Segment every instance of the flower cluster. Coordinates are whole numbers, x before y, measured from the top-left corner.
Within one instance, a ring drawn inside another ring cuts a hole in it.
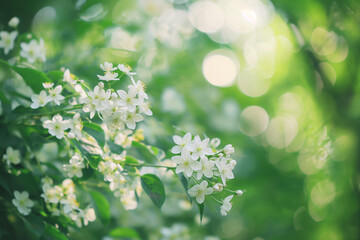
[[[125,151],[120,155],[111,153],[105,154],[102,156],[104,160],[99,163],[98,169],[104,176],[104,181],[110,182],[109,183],[110,190],[114,192],[114,196],[120,197],[121,202],[126,210],[131,210],[137,208],[137,202],[135,196],[135,188],[139,187],[139,183],[136,178],[131,178],[123,169],[119,162],[123,161],[125,157],[126,153]]]
[[[53,116],[51,120],[45,120],[43,123],[43,127],[47,129],[51,135],[57,137],[55,138],[61,139],[63,138],[65,134],[65,130],[70,129],[68,136],[69,138],[80,137],[81,137],[81,131],[83,126],[80,117],[80,115],[81,114],[78,113],[74,114],[73,119],[68,119],[64,120],[60,114]]]
[[[42,197],[46,203],[48,209],[53,215],[58,216],[62,214],[67,216],[71,219],[80,227],[84,224],[86,226],[90,222],[95,221],[96,218],[94,209],[89,207],[82,209],[80,208],[76,198],[75,191],[75,185],[71,179],[65,179],[61,185],[53,185],[52,179],[48,178],[42,179],[43,185],[42,187],[43,191]]]
[[[29,199],[29,193],[26,191],[24,191],[20,193],[19,191],[15,191],[14,194],[15,198],[12,201],[12,202],[17,208],[20,213],[24,215],[29,215],[31,211],[31,209],[34,205],[34,203],[33,201]]]
[[[206,138],[202,140],[199,136],[195,136],[193,140],[191,133],[187,133],[182,137],[175,135],[173,139],[176,145],[171,150],[171,152],[178,155],[173,156],[172,160],[177,164],[175,172],[178,173],[182,173],[187,177],[192,179],[195,184],[188,190],[189,196],[196,198],[196,200],[200,205],[204,202],[206,195],[210,195],[214,192],[221,192],[226,186],[226,180],[234,178],[233,170],[237,162],[230,157],[235,152],[233,147],[230,143],[221,149],[217,149],[220,144],[220,140],[217,138],[212,139]],[[230,200],[232,199],[232,194],[230,198],[228,197],[223,200],[221,210],[222,215],[226,215],[231,208]],[[234,191],[228,190],[234,194],[237,194]],[[200,182],[201,178],[204,180]]]
[[[131,77],[132,84],[128,86],[128,92],[124,91],[125,90],[104,89],[104,83],[100,82],[92,91],[88,92],[86,97],[81,98],[80,101],[84,104],[83,111],[86,112],[90,112],[90,118],[94,117],[97,112],[99,116],[111,131],[122,130],[126,127],[130,129],[135,129],[137,123],[144,119],[143,115],[151,116],[152,114],[149,101],[147,101],[148,97],[145,92],[143,83],[140,81],[137,82]],[[102,69],[106,69],[107,71],[101,80],[117,80],[109,78],[103,79],[106,76],[111,74],[115,76],[111,71],[114,70],[111,63],[105,62],[101,67]]]
[[[23,42],[20,44],[21,48],[20,55],[21,57],[26,58],[29,63],[33,63],[37,61],[38,60],[44,62],[46,61],[46,53],[45,44],[43,39],[40,39],[38,42],[36,39],[32,39],[29,43],[25,43]]]
[[[47,103],[52,102],[53,102],[57,105],[60,105],[60,101],[64,100],[66,98],[65,97],[61,95],[63,88],[60,84],[54,88],[54,83],[43,83],[43,87],[47,90],[42,90],[39,94],[35,94],[31,96],[32,104],[31,103],[31,108],[36,109],[40,107],[44,107]]]

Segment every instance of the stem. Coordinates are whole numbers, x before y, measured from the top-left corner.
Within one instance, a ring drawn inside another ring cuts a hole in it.
[[[170,167],[161,165],[149,164],[138,164],[130,163],[126,163],[123,165],[138,167],[150,167],[161,168],[174,169],[177,167]]]

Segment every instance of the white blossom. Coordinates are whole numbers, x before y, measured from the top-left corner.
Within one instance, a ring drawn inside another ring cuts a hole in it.
[[[43,122],[43,127],[48,129],[49,133],[59,139],[63,138],[65,133],[65,130],[69,128],[69,122],[65,120],[64,121],[62,117],[60,114],[56,114],[58,115],[53,116],[52,120],[47,120]]]
[[[33,40],[32,40],[28,43],[24,43],[24,42],[20,44],[21,48],[20,56],[26,58],[29,63],[33,63],[37,60],[41,60],[41,61],[45,62],[46,59],[45,54],[45,45],[43,39],[40,39],[38,43],[34,38]]]
[[[130,129],[134,130],[136,126],[136,122],[139,122],[143,120],[144,119],[142,115],[140,114],[128,112],[126,114],[126,126]]]
[[[12,201],[12,202],[17,208],[20,213],[24,215],[28,215],[31,211],[31,209],[34,205],[33,201],[29,199],[29,193],[26,191],[21,192],[17,191],[14,191],[15,200],[14,198]]]
[[[205,196],[210,194],[214,191],[213,190],[211,187],[207,188],[208,184],[209,183],[205,180],[201,182],[201,183],[194,186],[188,190],[188,192],[191,197],[195,197],[197,202],[200,204],[201,204],[204,202],[205,198]]]
[[[198,161],[191,159],[190,154],[190,153],[187,149],[183,149],[182,153],[181,151],[181,156],[173,156],[172,159],[177,165],[176,169],[176,173],[179,173],[184,172],[185,176],[189,177],[194,173],[192,172],[197,171],[201,169],[201,163]]]
[[[190,143],[188,147],[192,154],[191,156],[193,160],[196,160],[205,156],[206,155],[211,155],[213,154],[212,150],[209,146],[209,138],[207,138],[202,141],[201,140],[199,136],[195,136],[193,141]]]
[[[129,90],[134,89],[139,96],[144,98],[147,99],[148,99],[148,96],[145,92],[145,86],[139,79],[135,84],[135,80],[134,82],[133,77],[131,77],[133,84],[128,86]]]
[[[81,158],[80,154],[77,153],[73,156],[72,156],[69,162],[69,164],[65,164],[63,167],[64,169],[67,173],[68,177],[72,178],[74,176],[81,177],[83,176],[82,169],[85,168],[82,157]]]
[[[232,203],[230,203],[231,199],[232,201],[233,195],[231,195],[227,197],[223,200],[223,203],[221,207],[220,206],[220,211],[222,216],[226,216],[231,209],[232,207]]]
[[[18,33],[17,31],[14,31],[10,33],[5,31],[1,31],[0,34],[0,48],[4,48],[4,52],[6,56],[9,52],[11,50],[14,48],[14,43]]]
[[[7,163],[9,166],[11,163],[15,165],[20,163],[21,161],[20,156],[21,158],[20,152],[19,150],[15,150],[11,147],[8,147],[6,150],[6,154],[3,155],[3,158]]]
[[[123,64],[119,64],[118,67],[119,70],[129,76],[135,75],[137,74],[130,71],[132,70],[130,66]]]
[[[227,155],[233,154],[234,153],[234,149],[232,145],[230,144],[229,144],[225,146],[224,149],[224,153]]]
[[[64,100],[66,98],[60,94],[62,91],[62,87],[63,86],[59,85],[52,89],[49,89],[49,94],[46,98],[47,103],[48,102],[52,102],[51,101],[55,102],[55,104],[60,105],[60,101]]]
[[[221,192],[223,189],[224,185],[220,183],[216,183],[213,187],[214,191],[219,192]]]
[[[200,159],[201,165],[202,166],[200,170],[198,171],[197,172],[197,179],[201,179],[203,175],[208,178],[212,178],[213,176],[214,163],[213,161],[209,161],[207,157],[204,157]]]
[[[192,137],[190,132],[189,132],[185,134],[183,138],[180,138],[182,137],[175,135],[174,137],[173,135],[173,140],[177,145],[174,146],[171,150],[171,152],[175,154],[180,153],[184,148],[187,149],[188,149],[189,143],[190,145],[191,139]]]
[[[37,109],[37,108],[45,106],[48,102],[48,100],[47,96],[46,91],[42,90],[39,95],[35,94],[31,96],[32,103],[30,107],[33,109]]]
[[[74,134],[74,136],[79,137],[81,137],[81,132],[83,128],[83,125],[81,121],[80,114],[81,113],[76,113],[75,115],[74,113],[73,119],[69,122],[69,126],[71,130],[70,129],[70,133]]]
[[[135,112],[136,108],[136,105],[138,105],[142,103],[140,102],[144,100],[142,99],[136,98],[137,94],[136,90],[133,88],[131,88],[127,94],[124,90],[118,90],[117,92],[120,98],[119,103],[120,107],[121,106],[127,107],[127,110],[130,112]]]
[[[10,27],[15,28],[17,27],[20,21],[18,17],[15,17],[11,18],[8,24]]]
[[[108,81],[115,80],[119,80],[119,78],[117,78],[118,74],[118,73],[109,72],[105,72],[104,76],[98,75],[97,75],[100,81],[101,80]]]
[[[67,82],[74,85],[75,84],[77,83],[77,80],[75,80],[75,77],[71,74],[69,69],[66,69],[63,76],[63,81],[66,82]]]
[[[123,190],[122,194],[121,195],[121,202],[126,210],[132,210],[136,208],[137,206],[137,202],[135,198],[135,191],[133,190]]]
[[[54,83],[46,82],[47,83],[42,83],[42,84],[45,89],[49,89],[53,87],[54,85]]]
[[[243,191],[241,190],[237,190],[236,193],[237,196],[242,196],[243,195]]]
[[[96,220],[96,217],[94,209],[92,208],[87,207],[83,212],[83,217],[84,225],[87,226],[88,224],[88,222],[92,222]]]
[[[220,176],[224,185],[226,185],[226,180],[229,179],[233,179],[234,177],[233,173],[232,171],[234,167],[233,166],[231,163],[228,163],[227,159],[223,157],[221,160],[219,160],[215,161],[215,165],[217,166],[219,173]]]

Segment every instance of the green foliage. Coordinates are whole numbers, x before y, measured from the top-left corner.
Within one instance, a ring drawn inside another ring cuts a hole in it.
[[[87,122],[83,122],[83,130],[89,134],[93,137],[95,138],[95,139],[98,143],[101,148],[104,148],[105,142],[105,136],[104,132],[100,126],[94,123]]]
[[[152,174],[145,174],[141,176],[141,183],[142,187],[147,195],[148,195],[156,206],[157,206],[160,210],[165,201],[165,191],[164,186],[161,180],[156,175]]]
[[[117,227],[119,228],[112,229],[109,233],[108,235],[111,237],[123,239],[140,239],[138,233],[133,229],[129,228]]]
[[[105,225],[109,224],[111,216],[110,210],[110,206],[108,200],[104,197],[102,193],[93,191],[90,193],[94,201],[101,220]]]

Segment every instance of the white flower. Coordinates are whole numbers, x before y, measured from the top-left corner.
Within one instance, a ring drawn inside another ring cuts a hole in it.
[[[243,191],[241,190],[237,190],[236,193],[237,196],[242,196],[243,195]]]
[[[19,150],[15,150],[11,147],[8,147],[6,150],[6,154],[3,155],[3,159],[6,160],[7,164],[10,165],[11,163],[15,165],[20,163],[21,159],[19,158],[21,157],[20,152]]]
[[[35,206],[34,205],[33,201],[29,199],[29,193],[26,191],[21,192],[21,193],[18,191],[14,191],[15,200],[14,198],[12,201],[12,202],[17,208],[20,213],[24,215],[28,215],[31,211],[31,207]]]
[[[189,240],[191,239],[189,235],[189,230],[187,226],[183,224],[176,223],[170,228],[161,228],[161,230],[160,231],[163,236],[164,237],[160,240]]]
[[[74,175],[80,178],[81,177],[83,176],[82,169],[85,168],[82,157],[77,153],[70,159],[69,163],[71,164],[65,164],[63,167],[64,169],[67,173],[68,177],[72,178]]]
[[[21,48],[20,56],[26,58],[29,63],[33,63],[38,59],[44,62],[45,62],[46,59],[45,54],[45,47],[43,39],[40,39],[39,43],[34,39],[28,43],[24,43],[24,42],[20,44]]]
[[[17,27],[20,21],[18,17],[15,17],[11,18],[8,24],[10,27],[15,28]]]
[[[234,149],[232,145],[230,144],[229,144],[225,146],[224,149],[224,153],[227,155],[233,154],[234,153]]]
[[[66,82],[67,82],[74,85],[75,84],[77,83],[77,79],[76,81],[75,78],[70,72],[69,69],[66,69],[63,76],[63,81]]]
[[[220,206],[220,211],[222,216],[226,216],[231,209],[232,207],[232,203],[230,203],[231,199],[232,201],[233,195],[231,195],[227,197],[223,200],[223,203],[221,207]]]
[[[76,196],[73,194],[69,194],[66,199],[62,199],[61,198],[60,203],[63,204],[63,209],[66,215],[67,214],[71,212],[75,209],[79,209],[78,204],[78,202],[76,200]]]
[[[97,106],[93,103],[93,99],[90,97],[86,97],[88,96],[80,98],[80,103],[84,104],[83,109],[84,112],[90,112],[90,118],[91,120],[94,116],[96,112]]]
[[[141,104],[142,99],[134,98],[137,96],[137,92],[134,88],[128,90],[130,91],[127,93],[123,90],[118,90],[117,92],[120,98],[119,102],[118,102],[120,106],[123,106],[128,108],[126,109],[130,112],[135,112],[136,108],[136,104],[137,105]]]
[[[192,137],[190,132],[189,132],[185,134],[183,138],[179,137],[181,136],[174,135],[173,138],[174,141],[177,145],[172,148],[171,151],[172,153],[176,154],[181,152],[184,148],[187,149],[188,149],[189,143],[190,145],[191,139]]]
[[[108,81],[115,80],[119,80],[119,79],[118,77],[117,79],[118,73],[109,72],[105,72],[105,75],[104,76],[98,75],[97,75],[100,81],[101,80]]]
[[[87,224],[88,226],[88,222],[92,222],[96,220],[96,217],[95,212],[93,208],[88,208],[90,207],[86,208],[83,212],[83,218],[85,227]]]
[[[135,80],[134,82],[133,77],[131,77],[133,84],[134,85],[129,85],[128,88],[130,89],[134,89],[138,95],[146,99],[148,99],[148,97],[146,93],[145,92],[145,86],[139,79],[135,84]]]
[[[219,192],[220,192],[224,189],[223,188],[224,185],[220,183],[216,183],[213,187],[214,191]]]
[[[53,87],[54,85],[54,83],[46,82],[47,83],[42,83],[42,84],[45,89],[49,89]]]
[[[119,70],[129,76],[136,75],[136,73],[130,72],[132,70],[130,66],[123,64],[119,64],[118,67]]]
[[[133,190],[123,190],[121,196],[121,202],[126,210],[132,210],[136,208],[137,206],[137,202],[135,198],[135,191]]]
[[[30,107],[33,109],[37,109],[37,108],[45,106],[48,102],[48,100],[46,92],[43,90],[42,90],[39,95],[35,94],[31,96],[32,103]]]
[[[139,122],[143,120],[144,119],[142,115],[140,114],[133,113],[129,112],[127,112],[126,115],[126,126],[130,129],[134,130],[136,126],[136,122]]]
[[[114,65],[111,63],[105,62],[104,64],[100,64],[100,68],[105,72],[109,72],[114,71],[118,68],[112,66]]]
[[[69,122],[65,120],[63,120],[61,115],[60,114],[56,114],[58,115],[53,116],[52,120],[48,120],[44,121],[43,126],[43,127],[48,129],[50,134],[53,136],[56,136],[56,138],[60,139],[64,137],[64,131],[69,128]]]
[[[104,175],[104,180],[109,182],[112,177],[112,173],[117,167],[117,166],[113,161],[109,160],[110,161],[101,161],[98,166],[99,172],[102,172]]]
[[[213,176],[214,163],[213,161],[209,161],[207,157],[204,157],[200,159],[201,165],[202,165],[201,169],[197,172],[197,179],[201,179],[201,178],[203,175],[208,178],[212,178]]]
[[[225,158],[220,159],[222,160],[217,160],[215,163],[218,169],[219,173],[220,176],[224,185],[226,185],[226,180],[229,179],[233,179],[234,177],[233,173],[232,171],[234,167],[233,166],[231,163],[227,163],[227,159]]]
[[[201,183],[194,186],[188,190],[188,192],[191,197],[195,197],[197,202],[200,204],[202,204],[203,203],[205,199],[205,195],[208,195],[212,193],[213,191],[213,189],[211,187],[207,188],[208,184],[209,183],[205,180],[201,182]]]
[[[118,189],[122,189],[123,187],[123,185],[126,181],[123,175],[118,171],[115,172],[115,173],[109,176],[108,180],[110,183],[110,190],[113,191],[117,190]]]
[[[124,118],[126,117],[125,113],[114,105],[116,111],[108,110],[103,112],[103,121],[109,129],[109,130],[113,131],[118,130],[122,130],[125,128],[125,124],[124,123],[126,119]]]
[[[9,33],[5,31],[1,31],[0,34],[0,48],[4,48],[4,52],[6,56],[7,55],[9,51],[13,49],[14,47],[14,43],[18,33],[17,31],[12,31],[14,32]]]
[[[190,154],[190,153],[187,149],[183,149],[182,153],[181,151],[181,156],[176,156],[172,157],[172,159],[177,165],[176,169],[176,173],[179,173],[184,172],[185,174],[185,176],[189,177],[194,173],[192,172],[197,171],[201,169],[201,163],[198,161],[191,159]]]
[[[102,88],[97,85],[95,87],[93,92],[89,92],[88,94],[91,99],[91,104],[95,105],[95,107],[97,111],[101,111],[105,109],[109,104],[108,102],[111,96],[111,91],[109,90],[106,91]]]
[[[65,99],[65,97],[60,94],[62,91],[62,87],[63,86],[59,85],[52,89],[49,89],[49,94],[46,98],[47,102],[51,102],[52,101],[56,103],[54,104],[60,105],[60,101]]]
[[[70,126],[70,133],[74,134],[74,136],[79,137],[81,137],[81,132],[83,128],[83,125],[81,121],[80,114],[81,113],[76,113],[73,117],[69,124]]]
[[[44,198],[45,202],[47,202],[57,204],[63,197],[63,190],[61,187],[57,186],[52,187],[47,183],[46,183],[42,186],[43,192],[43,194],[41,194],[41,197]]]
[[[193,160],[197,160],[199,157],[201,158],[205,156],[206,155],[211,155],[213,154],[212,150],[209,146],[209,138],[207,138],[202,141],[201,140],[199,136],[195,136],[193,141],[189,144],[188,148],[192,153],[191,157],[192,157]]]
[[[143,101],[142,103],[138,105],[139,107],[139,113],[142,113],[149,116],[152,116],[153,113],[152,112],[150,109],[150,102],[146,101],[148,102]]]

